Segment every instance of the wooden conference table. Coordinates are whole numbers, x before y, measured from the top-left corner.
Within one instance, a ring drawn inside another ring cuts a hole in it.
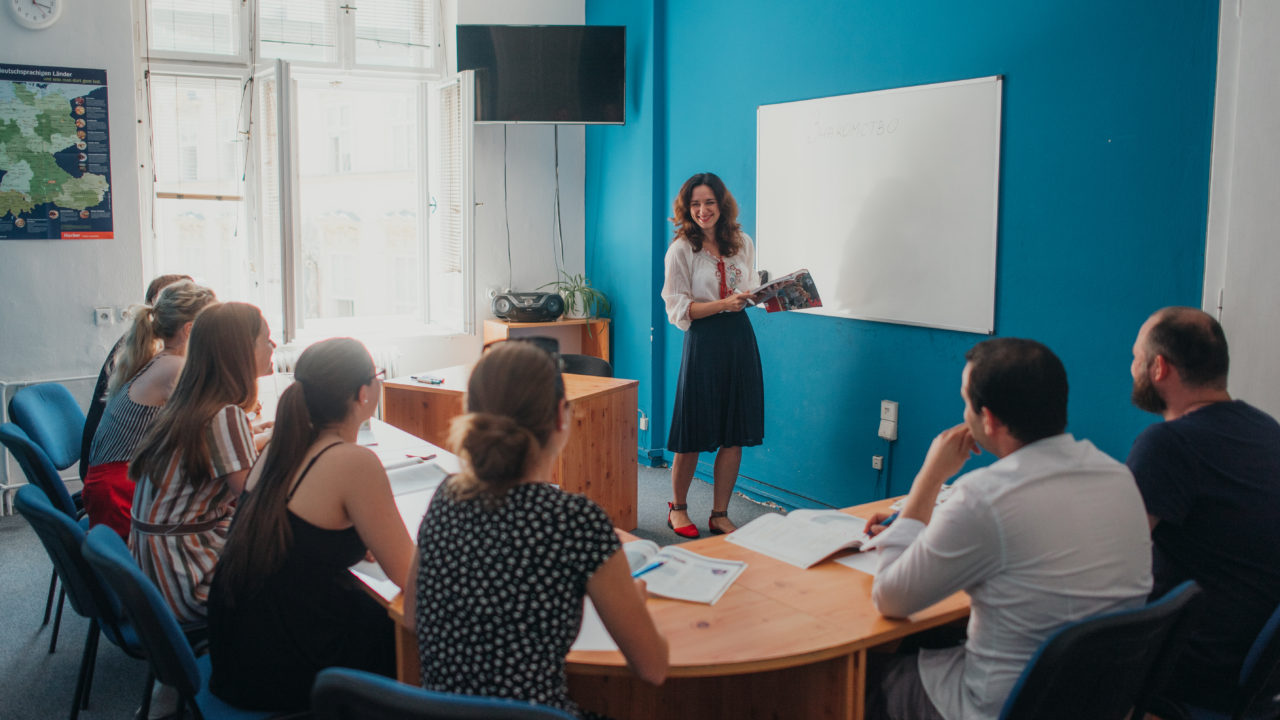
[[[567,658],[570,694],[582,707],[620,719],[791,718],[856,720],[863,717],[867,650],[968,616],[968,597],[960,592],[904,621],[882,617],[870,602],[871,576],[829,561],[804,570],[741,547],[720,535],[681,545],[700,554],[748,562],[748,567],[714,606],[651,597],[647,604],[659,630],[669,640],[671,665],[667,682],[655,689],[632,675],[618,651],[572,651]],[[402,626],[403,596],[385,603],[397,627],[398,679],[417,686],[419,677],[416,637]],[[891,504],[886,500],[845,509],[862,518]],[[381,445],[394,444],[404,433],[374,425]],[[457,461],[441,456],[447,466]]]
[[[572,435],[554,470],[555,481],[566,491],[587,495],[605,510],[616,527],[629,531],[637,526],[637,380],[563,374],[566,396],[572,405]],[[411,434],[439,446],[446,446],[451,420],[463,412],[463,398],[471,366],[459,365],[426,374],[444,380],[439,385],[425,384],[406,377],[389,380],[383,384],[382,412],[385,421]]]

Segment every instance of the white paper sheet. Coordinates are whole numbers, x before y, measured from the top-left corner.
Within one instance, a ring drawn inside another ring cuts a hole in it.
[[[572,646],[571,650],[596,651],[617,651],[618,647],[604,626],[590,598],[584,598],[584,608],[580,631]]]

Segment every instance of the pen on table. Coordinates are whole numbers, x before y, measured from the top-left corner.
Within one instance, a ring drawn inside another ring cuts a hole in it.
[[[406,457],[410,458],[414,458],[424,462],[432,460],[436,458],[438,454],[433,453],[429,455],[419,455],[408,453],[406,453]]]
[[[445,381],[441,378],[430,376],[417,376],[411,375],[410,378],[420,383],[431,384],[435,385],[441,384]]]
[[[638,578],[648,573],[661,567],[665,564],[665,561],[660,561],[651,563],[632,573],[632,578]]]

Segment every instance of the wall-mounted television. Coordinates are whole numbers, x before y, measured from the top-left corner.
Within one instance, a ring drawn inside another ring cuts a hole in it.
[[[482,123],[625,124],[626,35],[624,26],[555,26],[457,25],[457,66],[459,71],[475,70],[475,122]]]

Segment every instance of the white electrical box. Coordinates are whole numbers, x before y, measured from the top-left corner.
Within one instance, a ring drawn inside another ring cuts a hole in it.
[[[880,455],[873,455],[872,460],[872,468],[875,470],[883,470],[883,462],[884,458]]]
[[[114,317],[112,308],[108,307],[98,307],[94,309],[94,319],[95,325],[101,326],[104,325],[109,325],[114,323]]]
[[[880,419],[894,422],[898,422],[898,402],[890,400],[882,400],[880,411]]]
[[[894,442],[897,438],[897,422],[882,419],[879,424],[878,437]]]

